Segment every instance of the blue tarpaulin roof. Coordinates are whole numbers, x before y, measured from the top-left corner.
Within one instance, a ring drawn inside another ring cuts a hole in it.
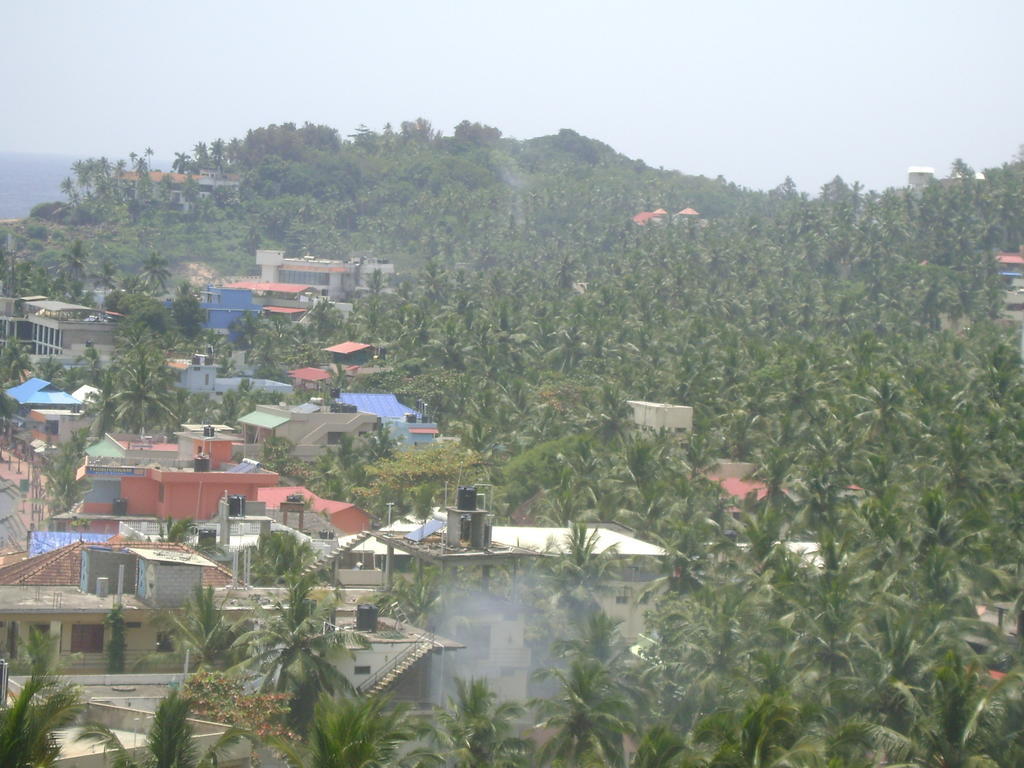
[[[401,419],[408,413],[414,413],[418,416],[422,415],[417,411],[399,402],[394,394],[342,393],[337,401],[356,406],[359,411],[376,415],[382,418]]]
[[[99,543],[104,542],[111,538],[112,534],[72,532],[32,531],[30,535],[28,556],[33,557],[68,545],[80,541],[91,543]]]
[[[8,389],[5,393],[20,404],[43,405],[82,405],[82,401],[58,389],[49,382],[38,378],[32,378],[19,385]]]

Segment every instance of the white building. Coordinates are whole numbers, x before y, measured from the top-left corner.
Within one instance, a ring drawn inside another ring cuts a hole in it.
[[[689,432],[692,428],[693,418],[693,408],[688,406],[666,404],[641,401],[626,401],[633,408],[633,421],[637,426],[655,431],[666,430],[673,433]]]

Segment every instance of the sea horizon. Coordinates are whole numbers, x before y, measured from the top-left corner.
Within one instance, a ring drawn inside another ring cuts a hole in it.
[[[78,155],[0,151],[0,219],[26,218],[32,208],[40,203],[66,200],[60,189],[61,180],[71,175],[71,165],[82,157]]]

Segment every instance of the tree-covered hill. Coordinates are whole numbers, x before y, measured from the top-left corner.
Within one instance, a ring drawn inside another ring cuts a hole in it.
[[[150,175],[149,155],[131,153],[128,160],[94,159],[76,163],[62,186],[69,201],[37,205],[30,220],[13,227],[18,253],[53,265],[72,241],[81,240],[91,255],[132,273],[153,250],[160,252],[174,267],[198,262],[222,273],[245,273],[252,268],[255,247],[282,247],[293,253],[335,257],[355,251],[371,251],[408,269],[435,257],[443,264],[499,263],[525,251],[558,255],[571,243],[606,252],[619,242],[635,212],[662,207],[674,211],[690,206],[713,218],[766,205],[767,197],[727,182],[651,168],[571,130],[523,141],[502,137],[499,129],[466,121],[445,137],[421,119],[377,132],[362,128],[346,139],[327,126],[283,124],[250,130],[244,138],[199,143],[189,152],[177,152],[172,171],[191,174],[207,171],[241,179],[237,190],[226,185],[205,198],[192,181]],[[180,198],[192,210],[181,211]]]

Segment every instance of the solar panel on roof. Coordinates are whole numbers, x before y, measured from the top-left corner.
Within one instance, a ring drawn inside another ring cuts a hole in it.
[[[257,462],[251,462],[243,460],[242,462],[227,470],[230,473],[249,473],[258,471],[261,465]]]
[[[427,522],[419,528],[407,534],[405,538],[411,541],[419,542],[436,532],[445,527],[445,521],[436,519]]]

